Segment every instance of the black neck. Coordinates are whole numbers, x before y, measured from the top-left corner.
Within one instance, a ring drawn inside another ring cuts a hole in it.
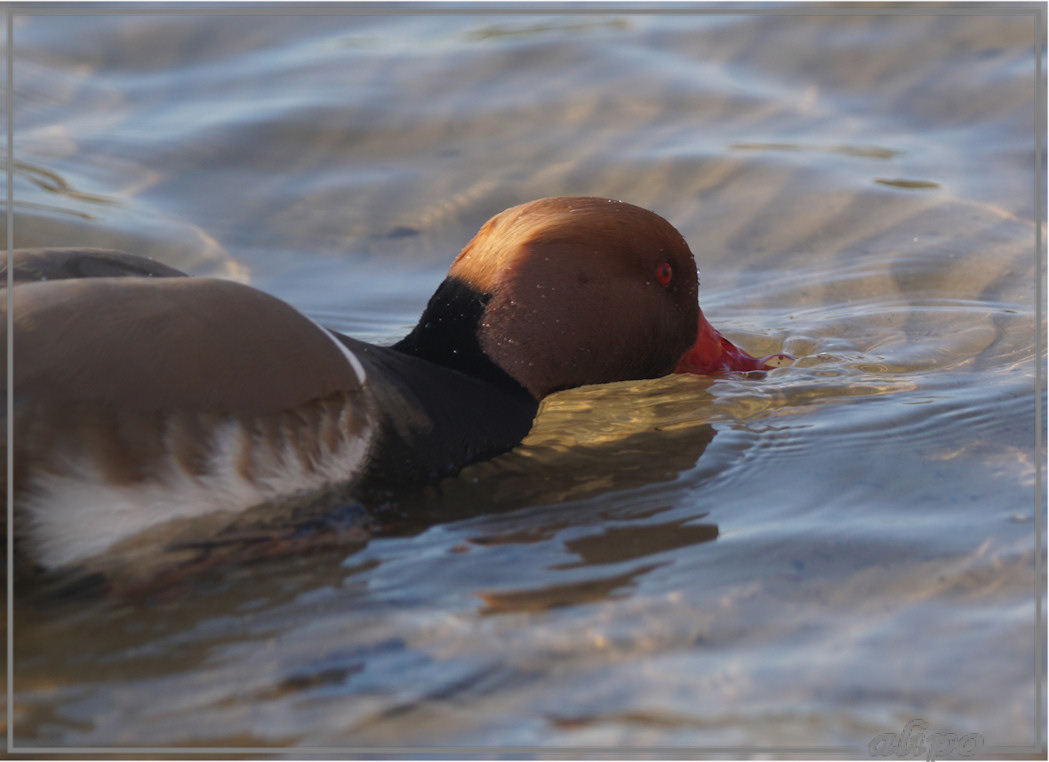
[[[480,293],[455,277],[448,277],[441,284],[431,298],[418,324],[405,338],[393,345],[393,349],[488,382],[505,391],[531,396],[524,387],[491,360],[481,347],[478,340],[478,330],[480,321],[491,295]]]

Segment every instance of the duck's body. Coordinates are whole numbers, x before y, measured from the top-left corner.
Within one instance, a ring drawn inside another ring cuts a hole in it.
[[[278,299],[236,282],[193,277],[147,259],[101,250],[25,250],[14,257],[14,438],[15,528],[18,551],[44,569],[78,563],[124,538],[168,520],[221,511],[240,511],[290,494],[374,480],[396,483],[430,480],[511,448],[527,434],[541,398],[560,388],[665,375],[680,365],[695,372],[766,367],[728,344],[709,327],[698,308],[695,263],[681,235],[657,215],[629,204],[590,198],[553,198],[515,207],[490,220],[460,254],[412,333],[393,347],[374,346],[328,331]]]

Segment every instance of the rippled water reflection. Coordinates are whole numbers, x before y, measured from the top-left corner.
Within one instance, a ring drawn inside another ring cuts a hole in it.
[[[397,520],[373,535],[349,509],[324,537],[264,559],[230,541],[191,573],[118,595],[19,593],[15,602],[15,743],[27,746],[669,746],[859,750],[916,717],[945,732],[981,732],[989,748],[1036,743],[1034,658],[1036,575],[1036,396],[1035,253],[1034,6],[988,11],[719,14],[216,16],[16,16],[15,245],[106,245],[149,254],[186,271],[249,280],[336,329],[386,344],[407,331],[458,249],[490,214],[533,197],[580,193],[617,197],[660,211],[690,240],[701,268],[701,301],[710,321],[757,356],[786,350],[799,361],[759,377],[669,378],[568,391],[546,400],[532,433],[518,449],[436,484],[407,489],[386,507]],[[141,540],[105,562],[124,575],[194,556]]]

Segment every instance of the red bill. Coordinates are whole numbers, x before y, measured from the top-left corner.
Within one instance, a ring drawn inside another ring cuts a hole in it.
[[[757,370],[768,370],[788,364],[796,358],[784,353],[778,353],[759,358],[755,358],[732,343],[711,326],[700,310],[697,338],[694,344],[682,357],[674,370],[675,373],[709,374],[728,371],[743,372]]]

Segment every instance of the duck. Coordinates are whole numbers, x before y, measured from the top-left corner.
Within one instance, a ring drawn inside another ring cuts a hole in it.
[[[21,566],[50,570],[79,565],[128,538],[168,522],[223,512],[234,514],[285,496],[367,484],[404,485],[436,480],[513,448],[528,434],[542,399],[558,391],[594,384],[657,378],[676,372],[711,375],[768,370],[788,355],[755,358],[714,330],[699,307],[696,260],[684,238],[663,216],[621,200],[562,195],[519,204],[491,217],[459,253],[411,332],[389,347],[363,342],[327,329],[275,296],[232,280],[192,276],[146,257],[104,249],[62,248],[16,250],[9,285],[0,291],[6,353],[8,298],[13,299],[13,503],[15,552]]]

